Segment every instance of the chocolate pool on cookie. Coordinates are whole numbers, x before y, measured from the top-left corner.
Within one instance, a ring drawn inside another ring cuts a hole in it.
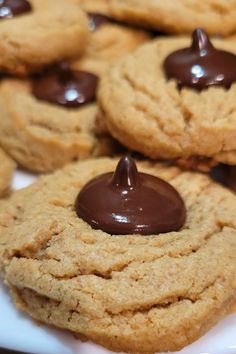
[[[157,177],[138,172],[134,160],[128,155],[120,160],[114,173],[107,173],[96,177],[83,187],[76,200],[76,211],[79,217],[86,221],[95,229],[100,229],[111,234],[135,234],[148,235],[179,230],[184,224],[186,213],[184,203],[177,191],[171,185]]]
[[[60,105],[62,106],[75,108],[87,103],[94,102],[96,97],[96,92],[98,84],[99,78],[92,73],[81,71],[72,71],[67,63],[61,63],[61,64],[47,71],[33,80],[32,91],[33,95],[38,99],[43,101],[47,101],[51,103]]]
[[[217,49],[211,43],[209,38],[204,30],[198,28],[193,32],[192,39],[192,44],[190,48],[181,49],[170,54],[165,60],[163,65],[168,79],[173,79],[177,81],[179,88],[186,87],[190,87],[198,90],[202,90],[214,85],[222,86],[228,88],[236,81],[236,56],[235,54]]]
[[[2,0],[0,3],[0,20],[3,19],[12,18],[19,15],[31,12],[32,8],[32,7],[29,1],[25,0]]]

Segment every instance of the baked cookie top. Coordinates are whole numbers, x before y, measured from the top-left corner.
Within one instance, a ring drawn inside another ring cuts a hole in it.
[[[11,179],[16,166],[15,162],[0,148],[0,166],[1,164],[0,171],[0,197],[5,195],[5,194],[8,190],[10,186]]]
[[[17,80],[13,79],[3,81],[0,86],[0,109],[2,118],[0,124],[0,136],[1,144],[5,149],[19,164],[32,171],[50,171],[60,167],[73,160],[86,158],[90,156],[94,156],[112,153],[115,144],[108,134],[104,137],[96,133],[96,126],[97,106],[95,102],[86,103],[80,107],[74,108],[70,108],[57,105],[36,98],[32,93],[32,82],[25,80]]]
[[[106,15],[109,15],[109,3],[108,5],[109,0],[74,0],[84,11],[89,12],[94,12]]]
[[[219,33],[227,35],[235,31],[236,27],[236,0],[231,0],[227,1],[221,0],[207,0],[203,1],[193,0],[181,0],[175,1],[169,0],[165,1],[159,0],[109,0],[110,10],[111,14],[117,19],[159,30],[171,33],[191,33],[193,29],[200,26],[212,34]]]
[[[148,236],[134,235],[113,236],[100,230],[94,230],[84,221],[77,216],[74,205],[78,193],[90,179],[102,173],[114,171],[117,159],[101,158],[79,162],[49,176],[42,177],[33,185],[14,194],[8,201],[0,202],[0,260],[2,273],[15,294],[17,304],[38,320],[64,328],[85,336],[115,351],[140,352],[175,351],[190,343],[201,335],[226,313],[229,305],[236,300],[236,224],[235,217],[236,199],[235,195],[203,175],[189,172],[182,172],[176,167],[168,167],[162,163],[138,162],[138,170],[162,178],[170,183],[179,192],[185,203],[187,211],[186,221],[180,231]]]
[[[236,126],[236,103],[234,99],[236,86],[234,82],[229,89],[219,86],[213,86],[201,91],[197,91],[187,87],[179,89],[176,80],[167,80],[163,64],[169,54],[179,49],[189,47],[190,39],[184,37],[170,38],[165,37],[151,42],[140,47],[137,51],[121,60],[119,64],[113,66],[102,79],[98,96],[99,103],[104,114],[108,128],[114,137],[128,147],[138,151],[152,158],[172,158],[198,156],[209,157],[219,161],[231,164],[236,164],[236,142],[234,138]],[[236,52],[235,41],[213,40],[214,47],[231,52]]]
[[[29,0],[32,7],[31,11],[9,19],[1,19],[0,28],[0,49],[1,53],[0,64],[0,71],[18,75],[23,75],[40,70],[44,66],[63,60],[70,59],[77,56],[83,51],[89,36],[88,25],[86,16],[79,7],[70,0],[67,1],[66,6],[64,0],[59,0],[55,2],[54,0]]]
[[[108,0],[72,0],[86,12],[88,17],[89,27],[91,34],[84,52],[82,56],[80,56],[75,60],[71,62],[71,68],[91,71],[99,75],[103,75],[104,73],[111,64],[126,54],[132,52],[139,46],[147,41],[151,38],[150,34],[146,31],[123,24],[115,20],[110,16]]]
[[[72,68],[91,71],[99,75],[103,75],[110,65],[119,60],[123,56],[134,51],[138,47],[150,39],[150,35],[145,31],[123,25],[116,23],[110,18],[108,17],[106,21],[96,29],[92,31],[90,38],[88,41],[84,54],[71,63]]]

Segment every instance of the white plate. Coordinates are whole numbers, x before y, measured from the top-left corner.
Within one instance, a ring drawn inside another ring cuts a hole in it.
[[[0,347],[27,352],[33,354],[107,354],[112,353],[90,342],[82,343],[74,338],[69,332],[52,329],[42,325],[40,326],[37,325],[21,312],[17,311],[11,301],[10,297],[6,288],[0,282]],[[204,336],[191,345],[178,352],[178,354],[236,354],[236,314],[233,314],[222,321]],[[33,182],[36,177],[18,170],[15,176],[13,182],[15,188],[21,188]]]

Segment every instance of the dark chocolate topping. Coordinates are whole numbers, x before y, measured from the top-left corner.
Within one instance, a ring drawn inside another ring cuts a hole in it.
[[[229,88],[232,83],[236,81],[236,55],[232,54],[232,53],[216,49],[211,43],[209,38],[203,29],[197,28],[192,35],[192,44],[190,48],[181,49],[170,54],[164,61],[164,68],[168,79],[173,79],[177,80],[179,88],[186,87],[191,87],[200,90],[213,85],[220,85]]]
[[[51,69],[33,80],[33,84],[32,91],[35,97],[41,100],[48,101],[48,102],[73,108],[75,108],[84,104],[95,100],[97,86],[98,84],[98,77],[94,74],[82,71],[72,71],[66,63],[63,63]]]
[[[31,4],[26,0],[0,0],[0,19],[12,18],[13,17],[26,13],[30,12],[32,9]]]
[[[119,235],[135,234],[150,235],[180,230],[179,229],[183,226],[186,215],[186,211],[184,203],[177,191],[171,185],[157,177],[147,174],[138,172],[134,161],[129,155],[120,160],[114,173],[107,173],[100,175],[89,182],[83,187],[78,196],[75,204],[77,215],[89,224],[95,229],[100,229],[110,234]]]
[[[89,12],[87,13],[89,20],[89,29],[93,32],[95,31],[105,24],[112,22],[112,19],[109,17],[105,15],[98,13]]]

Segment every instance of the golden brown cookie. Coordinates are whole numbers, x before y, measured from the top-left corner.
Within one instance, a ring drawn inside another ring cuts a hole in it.
[[[96,133],[96,117],[98,112],[96,103],[89,103],[77,108],[70,109],[66,107],[59,106],[43,101],[37,99],[31,92],[31,81],[12,80],[4,80],[0,85],[0,111],[1,115],[0,126],[0,140],[2,145],[9,154],[22,166],[32,171],[44,172],[53,170],[62,166],[68,162],[79,159],[83,159],[92,156],[111,154],[117,149],[117,145],[111,137],[106,133]]]
[[[10,183],[12,178],[13,173],[15,169],[16,165],[14,161],[0,148],[0,166],[1,164],[0,171],[0,197],[4,196],[8,191],[10,187]]]
[[[168,55],[178,49],[189,47],[190,40],[183,37],[171,37],[156,40],[144,45],[134,53],[125,58],[117,65],[112,67],[102,80],[98,97],[108,128],[113,136],[130,149],[136,150],[152,158],[173,159],[171,158],[208,157],[229,164],[236,164],[236,102],[234,98],[236,93],[236,86],[234,82],[229,90],[219,86],[213,86],[200,92],[189,88],[179,89],[175,80],[167,80],[163,67],[163,62]],[[214,44],[218,48],[236,53],[236,48],[232,41],[220,40],[214,40]]]
[[[62,60],[73,58],[77,56],[84,50],[89,34],[86,15],[70,0],[66,2],[66,7],[64,0],[59,0],[55,2],[54,0],[29,0],[33,8],[31,12],[14,17],[10,19],[2,19],[0,25],[0,50],[1,54],[0,61],[0,71],[18,75],[23,75],[40,70],[44,66]]]
[[[188,159],[180,158],[176,160],[175,161],[176,165],[180,167],[185,170],[189,170],[199,172],[207,173],[213,168],[219,164],[215,161],[215,160],[207,158],[196,157],[192,157]]]
[[[170,33],[191,33],[193,29],[200,26],[212,34],[219,33],[226,35],[236,31],[236,0],[231,0],[227,1],[221,0],[206,0],[202,1],[194,0],[181,0],[177,1],[169,0],[164,1],[160,0],[109,0],[110,10],[112,16],[118,19],[141,26],[155,29]]]
[[[82,9],[87,12],[94,12],[102,14],[109,15],[109,3],[108,5],[109,0],[73,0],[79,4]]]
[[[197,158],[193,157],[188,159],[178,159],[170,162],[170,164],[175,164],[184,170],[206,173],[215,181],[229,188],[231,191],[236,192],[236,166],[233,166],[225,164],[219,164],[215,161],[211,159]]]
[[[178,350],[192,342],[204,333],[226,314],[236,299],[236,225],[235,217],[236,199],[234,194],[199,173],[181,172],[177,167],[167,167],[163,164],[138,163],[138,170],[163,178],[175,187],[185,201],[187,212],[187,220],[180,231],[148,236],[134,235],[113,236],[100,230],[94,230],[84,221],[77,217],[74,206],[78,192],[93,177],[106,172],[114,171],[117,160],[103,158],[79,162],[49,176],[44,176],[36,183],[28,188],[17,192],[6,202],[0,202],[0,265],[1,271],[12,291],[17,306],[37,320],[76,332],[114,351],[147,353]]]
[[[84,54],[78,59],[72,63],[71,68],[91,71],[101,75],[107,70],[108,66],[119,59],[126,54],[133,52],[138,47],[150,39],[150,35],[146,32],[141,30],[126,26],[113,22],[108,18],[107,22],[103,23],[95,30],[93,30],[87,44]],[[94,27],[93,23],[91,27]]]

